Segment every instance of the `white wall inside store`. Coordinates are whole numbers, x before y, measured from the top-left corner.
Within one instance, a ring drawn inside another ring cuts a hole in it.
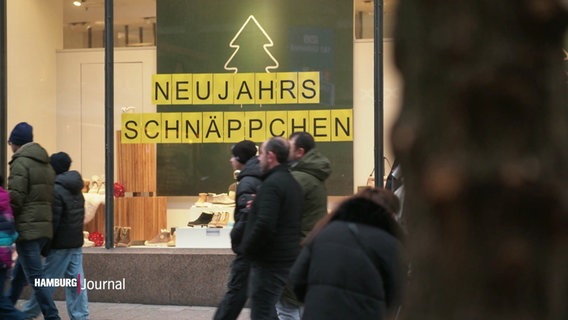
[[[7,19],[7,124],[8,135],[16,123],[26,121],[34,127],[34,140],[42,145],[49,152],[54,152],[56,145],[56,138],[55,133],[57,125],[56,104],[56,77],[57,73],[56,58],[56,50],[62,48],[63,44],[62,25],[62,0],[39,1],[35,0],[13,0],[6,1]],[[8,162],[12,154],[8,147]]]
[[[64,150],[69,153],[73,160],[73,167],[81,172],[84,178],[89,179],[92,175],[102,176],[105,171],[105,135],[104,122],[105,116],[104,49],[82,49],[80,50],[62,50],[57,53],[57,93],[57,117],[58,121],[57,132],[57,150]],[[152,113],[156,111],[155,105],[151,104],[151,78],[156,69],[156,48],[144,48],[116,48],[114,52],[114,131],[121,129],[122,108],[129,108],[130,112],[141,113]],[[115,179],[117,169],[115,164]]]
[[[357,40],[354,44],[354,134],[354,188],[366,185],[367,180],[374,167],[374,50],[374,44],[372,40]],[[393,124],[398,114],[402,87],[400,76],[394,65],[393,56],[393,40],[385,40],[383,44],[384,48],[383,73],[384,85],[383,90],[384,140],[384,156],[389,160],[385,162],[385,175],[389,173],[390,166],[394,160],[391,143],[390,134]]]

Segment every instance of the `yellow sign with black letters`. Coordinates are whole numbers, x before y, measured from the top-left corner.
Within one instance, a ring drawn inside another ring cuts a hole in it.
[[[320,102],[320,72],[278,72],[276,73],[229,73],[207,74],[155,74],[152,78],[152,103],[166,105],[209,105],[214,104],[218,105],[261,104],[316,104]]]
[[[261,142],[272,136],[287,136],[294,132],[301,131],[310,132],[316,141],[327,142],[353,141],[353,130],[352,109],[328,109],[322,110],[266,111],[236,112],[192,112],[144,113],[140,114],[128,113],[122,113],[122,120],[121,143],[235,143],[245,139]]]

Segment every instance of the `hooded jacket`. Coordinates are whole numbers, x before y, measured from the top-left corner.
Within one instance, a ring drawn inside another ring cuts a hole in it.
[[[55,174],[50,164],[48,155],[45,149],[36,143],[32,142],[22,146],[14,153],[10,162],[9,161],[10,171],[8,181],[8,190],[16,224],[16,228],[19,234],[18,241],[25,240],[33,240],[43,238],[51,239],[53,234],[52,217],[52,206]]]
[[[235,253],[240,253],[239,246],[243,236],[247,218],[247,214],[250,210],[247,206],[247,202],[253,198],[252,195],[257,193],[262,181],[261,179],[262,175],[258,158],[255,156],[247,161],[237,177],[238,184],[236,190],[236,201],[234,213],[234,219],[235,223],[231,231],[231,242],[232,248]]]
[[[304,199],[302,213],[302,219],[301,228],[302,236],[305,237],[313,228],[317,221],[327,214],[327,192],[325,184],[325,180],[329,177],[332,171],[329,159],[323,155],[316,149],[311,149],[300,159],[291,165],[291,172],[302,188]]]
[[[53,210],[53,223],[54,235],[51,244],[51,249],[69,249],[82,247],[84,238],[83,235],[83,226],[85,211],[85,201],[82,193],[83,183],[81,175],[76,171],[67,171],[56,176],[55,183]]]
[[[402,257],[403,251],[401,242],[393,235],[384,221],[367,219],[366,213],[361,211],[365,206],[364,200],[355,199],[342,206],[344,218],[333,220],[320,231],[315,238],[304,247],[290,272],[290,280],[299,299],[304,302],[304,310],[303,319],[384,319],[389,309],[394,309],[400,302],[406,271]]]

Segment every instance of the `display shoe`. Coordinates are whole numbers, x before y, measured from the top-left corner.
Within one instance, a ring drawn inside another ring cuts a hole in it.
[[[222,212],[222,218],[221,220],[217,222],[216,227],[219,228],[227,227],[228,224],[231,216],[230,212]]]
[[[167,246],[168,247],[176,247],[176,235],[174,235],[176,234],[172,235],[170,241],[168,241]]]
[[[100,186],[98,192],[99,195],[105,195],[106,190],[105,186],[105,182],[104,181],[100,183]]]
[[[99,187],[98,194],[103,195],[105,195],[106,190],[105,185],[105,177],[104,175],[100,177],[99,182]]]
[[[81,191],[83,192],[81,193],[88,193],[89,190],[90,180],[83,180],[83,187]]]
[[[239,183],[235,182],[231,184],[228,189],[228,197],[233,201],[235,201],[236,195],[236,189],[238,184]]]
[[[159,234],[155,236],[152,240],[148,240],[144,242],[144,245],[149,246],[167,246],[168,242],[171,240],[171,236],[167,229],[161,229]]]
[[[113,237],[114,235],[114,246],[116,247],[118,243],[120,240],[120,235],[122,227],[118,226],[114,226]]]
[[[216,228],[220,220],[222,220],[222,213],[220,212],[215,212],[211,221],[207,226],[209,228]]]
[[[170,231],[171,237],[169,242],[168,240],[167,246],[170,247],[175,247],[176,245],[176,228],[172,227]]]
[[[120,230],[120,236],[119,240],[117,244],[117,247],[129,247],[131,244],[131,227],[122,227]]]
[[[219,194],[209,194],[208,197],[208,202],[215,204],[234,204],[235,202],[234,200],[229,197],[227,193],[223,193]]]
[[[207,193],[199,193],[199,197],[196,203],[197,204],[202,204],[207,202]]]
[[[94,194],[98,194],[99,188],[100,187],[99,183],[100,177],[95,175],[91,177],[91,178],[89,186],[89,190],[88,193]]]
[[[202,226],[200,227],[206,226],[211,222],[214,215],[212,212],[202,212],[198,218],[196,220],[188,222],[187,226],[193,227],[198,226]]]
[[[83,247],[94,247],[95,245],[95,243],[87,238],[89,237],[89,231],[83,231],[84,239]]]
[[[228,212],[219,212],[220,216],[219,220],[216,221],[213,227],[218,228],[222,228],[227,226],[230,219],[230,213]]]

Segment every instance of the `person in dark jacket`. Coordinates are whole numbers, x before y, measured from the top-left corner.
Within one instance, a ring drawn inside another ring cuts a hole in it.
[[[8,192],[3,189],[4,180],[2,176],[0,176],[0,319],[24,320],[24,314],[15,308],[9,299],[9,298],[4,295],[5,281],[7,279],[7,275],[12,266],[12,246],[17,237],[16,229]]]
[[[251,205],[241,246],[242,253],[251,261],[250,285],[249,294],[251,301],[251,319],[277,319],[275,306],[281,295],[287,282],[290,269],[300,250],[300,227],[303,197],[301,187],[291,174],[287,165],[287,161],[289,154],[289,146],[288,141],[280,137],[274,137],[263,143],[259,157],[263,178],[261,187]]]
[[[320,221],[304,241],[304,246],[290,273],[290,280],[299,299],[304,302],[304,310],[303,319],[385,319],[388,314],[395,311],[400,304],[406,272],[403,256],[403,231],[393,217],[399,201],[393,193],[385,189],[367,188],[340,204],[336,210]]]
[[[301,230],[303,238],[312,230],[316,223],[327,214],[327,191],[325,182],[331,174],[331,164],[328,158],[322,154],[317,150],[314,138],[308,132],[295,132],[289,137],[290,147],[290,154],[289,158],[290,164],[290,169],[293,176],[298,182],[302,188],[304,200],[303,205]]]
[[[329,159],[319,152],[316,148],[316,144],[312,135],[306,132],[293,132],[289,138],[290,147],[289,160],[291,173],[301,186],[303,194],[303,204],[301,226],[302,237],[304,237],[312,230],[316,223],[327,214],[327,191],[325,183],[331,173],[331,165]],[[289,285],[287,285],[282,297],[276,306],[277,312],[280,320],[301,320],[302,310],[301,304],[294,295]]]
[[[236,256],[231,265],[229,280],[227,285],[228,289],[217,309],[213,319],[219,320],[223,319],[228,320],[237,318],[245,304],[247,299],[247,291],[249,278],[250,264],[240,252],[239,248],[246,224],[248,211],[247,204],[258,191],[261,182],[261,173],[259,161],[257,155],[257,148],[253,141],[243,140],[232,147],[231,151],[232,155],[230,161],[234,170],[241,170],[237,177],[237,183],[235,201],[234,219],[235,223],[231,231],[231,244]]]
[[[84,205],[85,201],[82,193],[83,179],[78,171],[69,171],[71,159],[67,153],[60,152],[51,155],[50,162],[56,174],[54,191],[53,214],[53,222],[54,236],[48,247],[44,268],[46,278],[59,279],[71,279],[73,285],[65,287],[67,309],[70,319],[77,320],[85,320],[89,317],[87,291],[81,288],[81,282],[85,279],[82,265],[83,225],[85,212]],[[37,301],[32,297],[25,305],[22,311],[26,314],[26,318],[35,318],[40,311]],[[55,288],[51,287],[49,292],[53,294]]]
[[[49,157],[45,149],[33,141],[33,127],[24,121],[16,125],[12,131],[8,141],[14,154],[9,164],[8,192],[16,224],[16,229],[19,234],[16,244],[18,258],[12,274],[12,279],[9,295],[13,305],[17,302],[24,285],[28,282],[32,287],[34,296],[38,302],[45,320],[60,319],[58,311],[47,287],[36,285],[36,279],[40,282],[45,279],[41,254],[42,249],[53,236],[52,209],[54,182],[55,174],[49,162]]]

